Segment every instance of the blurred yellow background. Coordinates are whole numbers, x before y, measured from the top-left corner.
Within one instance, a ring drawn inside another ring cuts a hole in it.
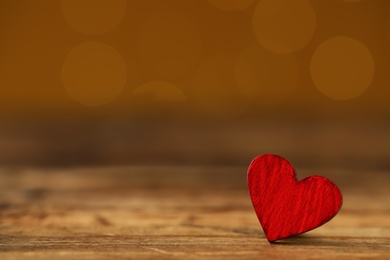
[[[318,133],[312,122],[345,121],[354,120],[355,124],[335,128],[336,140],[347,138],[352,145],[357,140],[372,142],[365,133],[370,130],[373,138],[390,117],[390,79],[388,71],[390,67],[390,2],[382,0],[166,0],[145,0],[139,1],[109,0],[10,0],[0,2],[0,135],[4,148],[0,160],[7,163],[23,161],[46,162],[50,156],[65,164],[87,160],[116,162],[149,161],[133,159],[121,145],[127,144],[138,158],[165,158],[167,148],[175,151],[168,157],[176,159],[178,155],[199,156],[188,151],[203,151],[196,142],[210,139],[204,150],[210,151],[215,146],[223,147],[214,153],[216,158],[221,151],[233,151],[221,161],[228,161],[248,149],[252,152],[244,155],[243,162],[265,147],[279,147],[274,152],[287,151],[293,152],[293,147],[303,143],[295,134],[284,133],[286,122],[301,131],[307,123],[311,124],[305,142],[312,144],[326,136]],[[269,140],[269,134],[278,133],[289,141],[285,143],[253,143],[256,133],[245,142],[239,139],[249,135],[245,129],[264,129],[264,120],[283,122],[264,132],[258,132],[265,140]],[[349,134],[362,126],[369,127],[374,119],[377,125],[353,139]],[[190,124],[214,126],[203,132]],[[372,141],[382,144],[388,142],[387,137]],[[351,147],[342,153],[346,156],[357,149]],[[102,149],[111,159],[95,154]],[[163,127],[167,121],[176,122],[174,126]],[[38,153],[43,159],[30,159]],[[231,149],[225,148],[226,142],[231,142]],[[82,154],[75,159],[71,155],[76,153]],[[181,141],[169,139],[170,134]],[[183,123],[191,125],[181,130]],[[215,142],[225,133],[227,137]],[[151,146],[160,147],[157,153]],[[381,154],[388,150],[381,146]],[[241,150],[232,144],[241,144]]]
[[[123,0],[65,0],[59,1],[43,0],[27,1],[20,0],[0,2],[0,55],[1,117],[46,116],[129,116],[149,114],[171,116],[233,118],[276,113],[318,117],[325,116],[390,116],[390,78],[387,71],[390,66],[390,20],[388,14],[390,3],[378,0],[354,1],[332,0],[326,1],[288,0],[166,0],[127,1]]]

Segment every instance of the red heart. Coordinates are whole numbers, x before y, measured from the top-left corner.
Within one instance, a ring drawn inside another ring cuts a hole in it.
[[[269,154],[256,157],[251,163],[248,170],[248,185],[251,198],[255,211],[267,238],[270,242],[306,232],[322,225],[330,220],[337,214],[341,207],[342,203],[342,196],[340,191],[334,183],[322,176],[311,176],[298,181],[294,170],[291,164],[286,160],[280,156]]]

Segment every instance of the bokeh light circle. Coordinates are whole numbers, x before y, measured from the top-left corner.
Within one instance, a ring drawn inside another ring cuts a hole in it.
[[[258,4],[253,15],[252,21],[253,29],[259,43],[271,51],[278,53],[286,53],[295,52],[301,49],[308,44],[314,34],[316,26],[316,15],[309,1],[307,0],[261,0]]]
[[[66,20],[72,27],[81,32],[88,35],[97,35],[111,31],[120,24],[125,15],[127,3],[127,0],[61,0],[62,9]]]
[[[106,44],[98,42],[91,41],[80,44],[70,51],[66,58],[62,68],[62,73],[63,83],[69,96],[78,102],[87,106],[100,106],[112,102],[122,91],[126,83],[127,74],[126,70],[126,66],[120,54],[112,47]]]
[[[357,97],[363,93],[370,85],[374,75],[374,61],[370,52],[364,44],[354,39],[346,37],[334,37],[322,43],[315,52],[312,58],[310,66],[311,75],[316,88],[323,94],[335,100],[344,100]]]
[[[256,44],[252,44],[242,51],[237,60],[234,73],[239,90],[241,94],[250,100],[260,104],[278,104],[288,97],[296,86],[299,78],[299,65],[294,55],[292,54],[276,54],[271,52]]]

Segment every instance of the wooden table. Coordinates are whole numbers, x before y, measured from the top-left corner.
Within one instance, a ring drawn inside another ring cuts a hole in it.
[[[149,167],[107,167],[72,169],[4,169],[0,171],[0,259],[190,259],[194,258],[227,259],[390,259],[390,175],[386,172],[372,172],[343,169],[322,169],[315,172],[331,179],[338,184],[344,196],[344,203],[341,211],[333,220],[321,227],[305,234],[271,244],[267,242],[253,210],[246,186],[246,167],[202,167],[178,166]],[[313,169],[297,169],[299,179],[314,173]]]

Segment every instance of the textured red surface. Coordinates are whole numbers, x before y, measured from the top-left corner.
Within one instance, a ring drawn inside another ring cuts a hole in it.
[[[322,176],[311,176],[298,181],[294,170],[291,164],[280,156],[269,154],[256,157],[249,166],[248,173],[248,185],[250,194],[255,211],[265,233],[267,238],[270,242],[306,232],[324,224],[334,217],[340,209],[342,204],[342,196],[340,191],[334,183]]]

